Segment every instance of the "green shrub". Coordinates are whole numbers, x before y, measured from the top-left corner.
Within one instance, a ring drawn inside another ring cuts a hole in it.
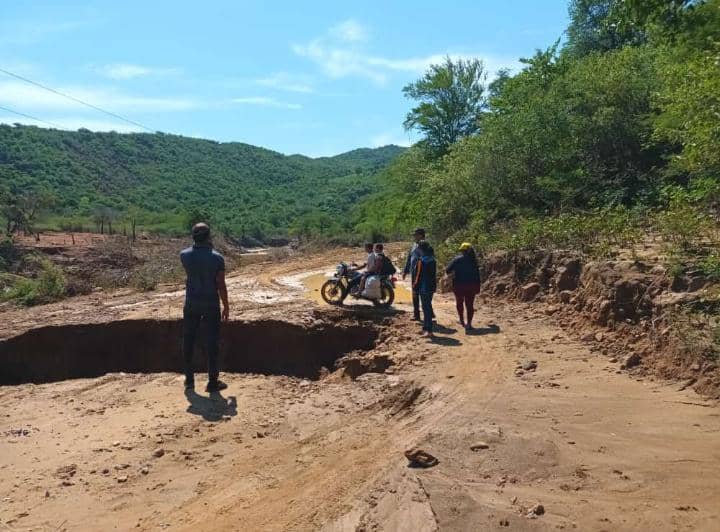
[[[93,285],[85,279],[79,278],[71,278],[66,281],[66,289],[65,289],[67,297],[72,297],[82,295],[86,295],[92,293],[93,289]]]
[[[655,219],[657,228],[665,243],[669,246],[676,246],[685,251],[692,249],[698,246],[704,237],[712,227],[712,221],[708,215],[697,207],[687,202],[679,202],[672,205],[667,209],[656,214]]]
[[[142,268],[134,273],[131,278],[129,283],[132,288],[144,292],[154,291],[157,287],[160,281],[160,276],[158,272],[148,268]]]
[[[720,281],[720,252],[713,250],[712,252],[700,260],[698,265],[703,274],[710,280],[715,281]]]
[[[65,282],[65,277],[61,269],[57,266],[51,263],[48,259],[41,257],[37,257],[32,260],[37,264],[39,269],[36,278],[22,278],[15,283],[3,296],[3,300],[13,301],[21,305],[30,306],[49,303],[63,299],[66,295]]]
[[[568,213],[552,217],[522,217],[502,225],[496,224],[488,229],[483,229],[481,223],[471,224],[469,233],[476,235],[471,240],[479,252],[486,253],[495,251],[516,252],[540,250],[562,250],[573,251],[599,257],[608,256],[611,252],[620,248],[633,249],[643,236],[644,211],[637,209],[630,210],[621,206],[596,210],[588,213]],[[467,234],[463,232],[455,235],[447,240],[446,245],[451,250],[456,249],[461,241],[467,240]]]
[[[0,242],[0,271],[7,271],[10,266],[12,262],[17,256],[17,250],[13,241],[11,237],[4,237]]]

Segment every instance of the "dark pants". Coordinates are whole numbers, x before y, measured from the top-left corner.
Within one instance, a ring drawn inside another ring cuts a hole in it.
[[[208,374],[210,382],[218,379],[219,373],[218,363],[219,353],[220,323],[221,317],[219,308],[208,310],[198,310],[185,307],[184,312],[183,351],[185,363],[185,375],[187,380],[193,380],[194,376],[193,367],[193,362],[194,348],[197,335],[201,323],[205,323],[206,342],[208,362]]]
[[[422,308],[423,314],[423,330],[429,332],[433,332],[433,320],[434,314],[432,305],[433,293],[420,293],[419,297]]]
[[[363,279],[363,275],[362,274],[358,274],[349,280],[348,285],[348,292],[352,292],[352,290],[355,286],[359,285],[362,279]]]
[[[413,289],[412,294],[413,310],[414,318],[420,320],[420,311],[421,305],[419,293],[414,290]],[[434,311],[432,311],[431,319],[435,319]]]
[[[470,284],[466,285],[459,285],[455,287],[453,291],[455,296],[457,310],[460,321],[469,325],[471,324],[474,314],[474,299],[479,290],[478,286]],[[465,322],[464,319],[465,309],[467,314],[467,321]]]

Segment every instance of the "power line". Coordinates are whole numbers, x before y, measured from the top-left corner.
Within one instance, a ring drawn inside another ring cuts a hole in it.
[[[6,111],[14,114],[20,116],[34,120],[51,126],[60,129],[66,129],[61,126],[57,124],[26,114],[6,107],[0,106],[0,110]]]
[[[2,68],[0,68],[0,72],[53,93],[95,110],[103,113],[109,116],[116,118],[154,133],[154,130],[140,123],[124,117],[115,113],[108,111],[90,103],[84,101],[75,97],[39,83],[9,71]]]

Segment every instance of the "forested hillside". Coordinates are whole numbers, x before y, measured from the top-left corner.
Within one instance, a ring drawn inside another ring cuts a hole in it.
[[[720,183],[720,0],[572,0],[569,5],[571,23],[563,39],[525,59],[520,72],[486,73],[480,61],[451,61],[432,67],[423,78],[405,88],[405,94],[416,103],[404,125],[421,133],[425,139],[399,158],[381,176],[386,190],[363,205],[357,216],[357,230],[407,235],[412,226],[427,225],[437,243],[471,239],[482,250],[504,249],[573,248],[601,255],[642,238],[642,234],[659,233],[674,255],[697,250],[705,266],[720,276],[720,259],[716,251],[718,228],[716,220]]]
[[[0,125],[0,190],[4,215],[10,227],[12,219],[32,217],[29,223],[43,227],[107,230],[114,225],[116,231],[134,223],[144,230],[174,233],[185,231],[188,223],[194,219],[204,218],[235,237],[250,236],[260,239],[294,233],[338,234],[349,231],[351,220],[345,215],[351,206],[378,189],[375,174],[404,150],[395,146],[356,150],[338,156],[313,159],[298,155],[289,156],[241,143],[224,143],[164,134],[137,134],[95,133],[85,130],[74,132],[19,126]]]

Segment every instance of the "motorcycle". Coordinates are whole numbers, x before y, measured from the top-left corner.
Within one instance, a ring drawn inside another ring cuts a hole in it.
[[[325,282],[321,288],[321,296],[326,303],[339,306],[343,304],[348,295],[356,299],[362,299],[371,301],[376,307],[389,308],[393,303],[395,296],[395,278],[391,276],[380,276],[380,298],[370,298],[363,296],[360,288],[360,284],[357,280],[361,275],[358,271],[354,270],[343,262],[337,268],[333,278]],[[352,281],[356,281],[351,288]]]

